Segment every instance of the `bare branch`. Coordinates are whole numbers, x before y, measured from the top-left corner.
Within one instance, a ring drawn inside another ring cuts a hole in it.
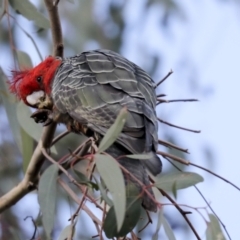
[[[53,139],[51,145],[52,146],[65,136],[69,134],[70,133],[67,129],[65,132],[63,132]]]
[[[188,149],[186,149],[179,147],[172,143],[162,140],[158,139],[158,143],[161,145],[165,146],[169,148],[173,148],[186,153],[190,153],[188,151]]]
[[[185,165],[189,165],[190,163],[190,162],[186,160],[171,154],[160,151],[157,151],[157,154],[162,155],[164,157],[168,157],[174,160],[175,161],[179,162]]]
[[[194,234],[198,240],[201,240],[200,236],[198,234],[192,224],[189,220],[186,215],[190,213],[188,212],[186,212],[180,208],[178,204],[164,191],[163,190],[158,188],[160,192],[161,192],[163,196],[167,197],[170,202],[174,205],[183,217],[188,224],[189,226],[192,230]]]
[[[69,186],[63,181],[64,180],[58,179],[58,181],[63,188],[71,197],[77,204],[80,204],[80,201],[77,196],[71,188],[69,188]],[[82,208],[89,216],[92,220],[100,226],[102,226],[102,222],[97,218],[85,204],[84,205],[83,203]]]
[[[195,102],[199,100],[197,99],[178,99],[168,100],[160,98],[157,98],[157,104],[155,105],[158,105],[162,103],[166,103],[179,102]]]
[[[156,88],[166,80],[173,72],[171,69],[168,74],[161,80],[155,85],[155,89]]]
[[[52,32],[54,51],[54,55],[56,56],[63,57],[63,49],[62,34],[60,21],[58,11],[58,6],[56,3],[55,6],[52,0],[44,0],[46,6],[49,14],[50,22]]]
[[[52,142],[56,127],[56,123],[52,123],[52,124],[48,126],[43,128],[42,136],[33,154],[23,179],[16,187],[10,190],[10,191],[0,198],[0,213],[13,205],[29,192],[36,188],[38,182],[38,178],[39,172],[44,161],[44,156],[42,153],[42,148],[46,149],[50,147]],[[57,6],[53,6],[52,0],[45,0],[45,2],[50,18],[54,49],[55,56],[58,56],[62,57],[63,53],[63,49],[61,28],[58,13]]]
[[[189,165],[191,165],[201,169],[205,171],[210,173],[211,174],[224,181],[231,185],[235,188],[240,191],[240,188],[230,181],[219,175],[208,169],[196,164],[189,162]]]
[[[159,118],[157,118],[159,122],[163,123],[172,127],[173,127],[187,131],[196,133],[200,133],[202,131],[198,130],[194,130],[182,127],[172,124],[163,120]]]
[[[202,198],[207,205],[211,211],[215,216],[218,220],[223,228],[224,228],[224,230],[230,240],[231,240],[231,237],[225,225],[217,214],[208,202],[200,190],[195,184],[194,186],[193,186]],[[182,170],[177,166],[169,159],[167,157],[163,157],[167,160],[168,160],[168,162],[172,164],[178,171],[182,172]]]

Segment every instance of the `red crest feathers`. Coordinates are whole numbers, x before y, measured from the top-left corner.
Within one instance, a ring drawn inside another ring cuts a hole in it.
[[[11,93],[13,93],[17,95],[19,97],[20,97],[19,94],[18,89],[18,85],[21,81],[27,74],[30,71],[28,70],[20,71],[14,70],[10,71],[12,72],[12,81],[8,81],[9,85],[10,84],[9,88]]]
[[[22,100],[27,104],[26,99],[26,97],[36,91],[42,90],[49,94],[51,90],[51,84],[55,74],[56,70],[59,66],[61,64],[61,60],[50,56],[34,68],[21,71],[12,70],[12,80],[8,82],[10,84],[9,88],[12,93],[16,94],[17,97]],[[42,81],[40,82],[36,80],[40,77],[41,77]]]

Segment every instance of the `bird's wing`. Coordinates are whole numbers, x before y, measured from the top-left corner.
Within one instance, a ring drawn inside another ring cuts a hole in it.
[[[150,77],[141,69],[130,61],[111,51],[107,50],[97,50],[95,51],[85,52],[74,57],[65,59],[59,68],[54,79],[52,89],[52,95],[56,106],[62,113],[67,113],[76,120],[87,125],[92,130],[104,135],[109,127],[113,124],[118,114],[125,105],[128,110],[127,120],[122,133],[117,140],[117,142],[133,153],[140,153],[154,149],[156,150],[157,144],[157,131],[158,127],[155,109],[156,99],[154,88],[154,83]]]

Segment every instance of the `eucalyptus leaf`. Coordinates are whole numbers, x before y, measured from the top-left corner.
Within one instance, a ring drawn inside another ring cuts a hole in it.
[[[48,19],[41,13],[37,10],[37,9],[30,1],[26,0],[9,0],[10,4],[12,7],[14,9],[25,17],[29,20],[33,20],[37,26],[38,26],[41,28],[46,29],[50,28],[50,23]]]
[[[158,221],[156,230],[152,238],[152,240],[158,240],[159,239],[158,236],[160,230],[163,220],[163,209],[162,207],[159,211],[158,217]]]
[[[129,232],[131,232],[138,222],[140,218],[141,212],[141,204],[142,202],[141,198],[129,198],[128,197],[127,202],[126,212],[123,224],[119,232],[117,229],[117,225],[116,218],[114,207],[111,207],[108,212],[104,221],[103,228],[106,235],[109,238],[126,236]]]
[[[115,212],[117,219],[117,230],[119,231],[123,223],[125,214],[126,200],[126,194],[124,180],[122,172],[116,160],[109,155],[95,154],[94,157],[96,163],[97,169],[106,186],[112,195],[112,199]]]
[[[126,157],[134,159],[143,160],[148,160],[152,158],[152,154],[148,153],[145,153],[141,154],[136,154],[126,155]]]
[[[17,118],[21,126],[24,130],[27,133],[34,139],[38,142],[41,137],[42,131],[42,126],[35,123],[33,119],[31,118],[30,117],[32,113],[31,112],[29,108],[22,102],[19,102],[17,108]]]
[[[212,214],[208,214],[210,220],[211,221],[207,223],[206,238],[208,240],[226,240],[226,239],[221,229],[218,219]]]
[[[98,151],[100,153],[104,151],[108,148],[115,142],[122,130],[124,126],[126,121],[127,115],[128,112],[126,108],[123,108],[118,115],[117,118],[112,126],[110,127],[101,141],[99,146]]]
[[[107,194],[107,190],[103,181],[99,182],[98,181],[98,186],[101,193],[101,196],[103,200],[107,203],[107,205],[111,207],[112,205],[113,207],[113,203],[112,201]],[[96,178],[95,181],[97,182]]]
[[[18,61],[20,68],[20,69],[24,70],[30,68],[32,68],[33,64],[32,66],[32,62],[30,56],[25,52],[18,50],[16,52]]]
[[[21,128],[22,145],[23,147],[22,151],[23,163],[23,169],[24,173],[25,173],[31,159],[33,152],[34,142],[32,137],[30,136]]]
[[[22,102],[21,102],[17,104],[17,118],[20,125],[28,135],[29,135],[37,142],[41,139],[43,127],[39,124],[36,124],[32,118],[30,118],[31,114],[32,114],[29,107],[28,107]],[[51,151],[56,154],[57,152],[56,148],[54,145],[52,148],[51,146]]]
[[[177,191],[176,182],[177,184],[176,180],[173,184],[172,188],[172,192],[175,198],[176,200],[177,198]]]
[[[92,188],[96,190],[99,190],[99,188],[97,184],[91,181],[82,173],[76,169],[73,169],[75,174],[78,178],[78,181],[77,182],[84,185],[88,185],[87,186]]]
[[[170,226],[165,217],[163,215],[162,221],[163,227],[166,234],[169,240],[176,240],[175,236],[174,235],[173,231]]]
[[[19,230],[14,227],[10,226],[9,225],[8,230],[11,234],[11,240],[21,240],[20,235],[21,237],[21,233],[20,230]]]
[[[61,231],[61,232],[58,238],[58,240],[64,240],[68,239],[69,235],[70,237],[73,231],[74,233],[75,229],[75,224],[71,224],[67,226]]]
[[[15,98],[11,94],[10,96],[7,84],[7,79],[3,72],[1,68],[0,69],[0,96],[1,98],[6,111],[10,127],[13,134],[13,136],[18,147],[21,153],[22,151],[22,140],[20,130],[20,126],[18,122],[16,113],[17,105],[15,102]]]
[[[170,191],[182,189],[192,186],[196,185],[198,183],[203,181],[204,180],[203,177],[196,173],[190,172],[175,172],[165,175],[159,175],[156,177],[154,178],[155,182],[154,186],[161,189],[165,191]]]
[[[40,179],[38,191],[38,198],[42,214],[42,220],[45,231],[48,238],[52,237],[51,236],[51,233],[53,229],[55,216],[55,210],[57,194],[57,187],[56,182],[57,184],[58,171],[58,167],[54,164],[53,164],[45,170]]]

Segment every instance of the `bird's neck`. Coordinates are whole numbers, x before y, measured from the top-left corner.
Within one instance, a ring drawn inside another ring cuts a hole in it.
[[[57,71],[60,64],[61,64],[61,60],[59,59],[55,59],[52,63],[48,70],[46,75],[44,79],[45,92],[49,95],[51,94],[52,83],[55,75]]]

